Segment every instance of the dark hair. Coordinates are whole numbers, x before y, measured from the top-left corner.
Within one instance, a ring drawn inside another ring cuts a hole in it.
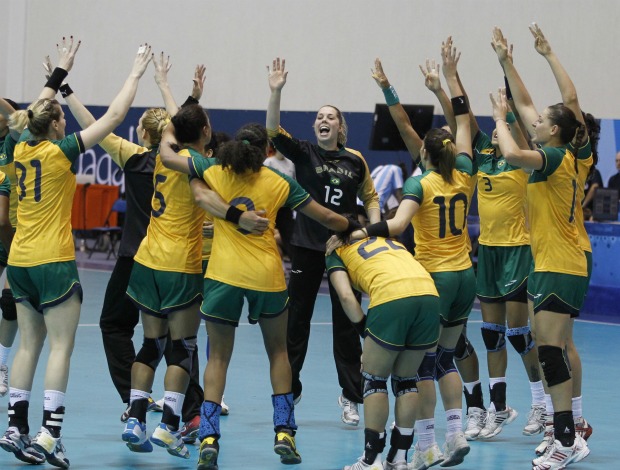
[[[268,136],[265,127],[256,123],[245,125],[238,130],[233,141],[227,142],[220,146],[217,151],[217,156],[223,168],[229,168],[236,174],[241,174],[249,170],[253,172],[258,172],[263,165],[266,155],[266,151],[268,144]]]
[[[456,165],[456,149],[453,138],[451,133],[441,128],[433,128],[424,136],[424,147],[429,155],[431,163],[437,168],[444,181],[449,184],[453,184],[453,171]]]
[[[592,151],[594,164],[592,167],[591,172],[593,171],[594,167],[598,162],[598,144],[600,137],[601,126],[600,125],[600,120],[596,119],[592,114],[581,111],[586,125]]]
[[[210,150],[215,154],[217,148],[222,145],[222,144],[231,140],[231,136],[225,132],[212,132],[211,140],[205,146],[205,152],[208,152]]]
[[[14,110],[18,110],[21,109],[20,105],[8,98],[3,98]]]
[[[195,104],[192,104],[181,107],[178,111],[176,115],[172,117],[171,122],[173,123],[175,130],[175,136],[179,142],[184,144],[194,142],[200,139],[202,130],[205,126],[210,127],[210,124],[208,116],[206,112],[200,105]]]
[[[578,122],[572,110],[561,103],[560,103],[547,107],[549,120],[560,128],[560,140],[563,145],[567,144],[575,138],[577,130],[582,126],[580,122]]]

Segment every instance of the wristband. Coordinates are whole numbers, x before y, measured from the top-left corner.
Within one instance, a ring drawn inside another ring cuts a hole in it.
[[[516,118],[513,112],[508,112],[506,115],[506,122],[509,124],[516,122]]]
[[[240,218],[244,211],[241,210],[234,206],[230,206],[226,213],[225,220],[226,220],[237,225],[238,225]]]
[[[463,95],[452,98],[451,101],[454,115],[456,116],[470,113],[469,112],[469,108],[467,102],[467,101]]]
[[[366,315],[364,315],[362,320],[361,321],[356,323],[352,323],[357,333],[358,333],[363,339],[365,335],[366,323],[366,319],[367,319]]]
[[[59,89],[60,92],[63,98],[65,98],[72,94],[74,92],[73,91],[69,85],[65,83],[66,84],[61,85]]]
[[[388,238],[390,237],[388,224],[387,221],[382,221],[368,226],[367,225],[366,230],[368,237],[381,237]]]
[[[392,106],[399,103],[400,102],[397,94],[393,86],[388,86],[390,87],[384,88],[382,89],[386,102],[387,106]]]
[[[185,100],[185,102],[180,106],[183,107],[194,104],[199,104],[199,100],[196,99],[191,96],[187,96],[189,97]]]
[[[53,71],[48,80],[45,86],[52,89],[57,93],[63,81],[67,76],[68,72],[62,68],[56,67]]]
[[[507,100],[513,100],[508,80],[506,76],[504,76],[505,87],[505,91]]]

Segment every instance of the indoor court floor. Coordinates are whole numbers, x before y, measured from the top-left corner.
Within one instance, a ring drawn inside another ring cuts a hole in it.
[[[112,262],[100,264],[100,269],[79,269],[84,291],[84,303],[73,356],[66,405],[67,412],[63,429],[63,441],[73,469],[191,469],[196,467],[198,446],[190,446],[191,459],[184,460],[171,456],[156,445],[152,454],[135,454],[126,448],[120,437],[124,427],[119,418],[124,408],[110,380],[104,355],[98,321],[104,293]],[[330,297],[320,294],[316,305],[308,354],[302,376],[304,387],[302,399],[296,409],[296,420],[298,425],[297,444],[303,459],[298,470],[336,470],[353,463],[361,454],[363,446],[363,420],[356,429],[342,423],[337,399],[340,393],[331,351]],[[230,407],[230,415],[221,419],[220,469],[284,469],[273,449],[273,433],[268,364],[258,326],[250,326],[244,318],[237,331],[235,349],[229,371],[225,400]],[[620,452],[614,443],[613,419],[619,419],[615,397],[620,386],[620,347],[620,325],[577,321],[575,328],[575,341],[581,354],[584,371],[584,415],[595,430],[589,442],[591,453],[587,459],[570,467],[577,469],[620,469]],[[543,436],[526,437],[521,434],[530,404],[530,392],[526,376],[516,352],[509,350],[508,404],[519,412],[519,417],[492,441],[471,442],[471,451],[459,468],[481,470],[530,468],[533,450]],[[33,434],[37,432],[41,418],[44,368],[40,367],[35,378],[30,413],[30,426]],[[480,357],[484,389],[488,391],[484,347],[478,329],[481,322],[480,312],[476,309],[471,316],[469,332]],[[0,452],[0,469],[13,469],[26,467],[9,453]],[[438,442],[443,446],[445,423],[443,409],[438,409],[436,416]],[[156,400],[162,397],[164,367],[160,366],[156,376],[153,395]],[[206,333],[202,325],[199,335],[201,369],[205,360]],[[161,414],[149,412],[147,426],[151,432],[160,420]],[[0,398],[0,416],[6,421],[8,397]],[[134,340],[138,347],[143,337],[139,325]],[[39,364],[45,366],[46,348]],[[83,262],[82,266],[98,266]]]

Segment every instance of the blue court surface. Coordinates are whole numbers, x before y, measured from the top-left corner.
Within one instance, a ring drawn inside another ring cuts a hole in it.
[[[67,412],[63,429],[63,441],[73,469],[191,469],[196,467],[198,448],[190,445],[191,459],[184,460],[171,456],[157,446],[151,454],[138,454],[128,451],[120,437],[124,426],[119,419],[124,407],[110,380],[104,355],[98,321],[109,270],[80,269],[80,274],[84,289],[84,303],[73,356],[66,405]],[[302,374],[304,389],[302,400],[295,410],[298,427],[297,444],[304,462],[295,468],[302,470],[336,470],[355,461],[363,449],[363,421],[357,429],[341,423],[337,399],[340,393],[333,362],[329,297],[320,294],[316,305],[308,354]],[[222,436],[219,463],[221,469],[284,469],[273,449],[272,407],[268,364],[259,329],[244,322],[239,326],[225,394],[225,401],[230,407],[230,415],[221,419]],[[591,453],[587,459],[570,467],[577,469],[620,469],[620,452],[615,441],[616,432],[612,420],[618,418],[616,398],[620,383],[620,375],[617,368],[620,363],[620,325],[577,321],[575,327],[575,340],[582,359],[584,372],[584,415],[595,430],[589,442]],[[508,403],[520,413],[518,418],[491,441],[471,443],[471,451],[459,468],[477,470],[530,468],[534,448],[543,436],[526,437],[521,434],[530,404],[530,393],[526,375],[515,352],[509,350]],[[30,414],[30,427],[34,434],[39,429],[42,413],[43,367],[39,367],[35,378]],[[487,390],[485,350],[478,330],[481,320],[480,311],[473,311],[470,324],[470,337],[478,352],[481,364],[483,387]],[[0,451],[0,469],[25,468],[11,453]],[[443,446],[445,423],[443,410],[438,408],[436,416],[438,442]],[[155,399],[162,398],[164,368],[160,367],[156,376],[153,395]],[[205,360],[206,332],[202,326],[199,335],[201,369]],[[160,420],[161,414],[148,413],[148,428],[151,432]],[[0,398],[0,414],[6,422],[8,397]],[[137,347],[141,343],[142,331],[139,325],[134,339]],[[39,364],[45,364],[45,348]]]

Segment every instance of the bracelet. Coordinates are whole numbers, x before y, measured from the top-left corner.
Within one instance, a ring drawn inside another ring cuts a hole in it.
[[[399,103],[399,98],[393,86],[390,85],[389,87],[385,88],[382,89],[386,102],[387,106],[392,106]]]
[[[66,84],[61,85],[59,89],[60,92],[63,98],[65,98],[74,93],[73,92],[73,91],[69,85],[69,84],[64,83]]]
[[[508,112],[506,115],[506,122],[509,124],[516,122],[516,118],[513,112]]]
[[[453,97],[451,100],[454,115],[457,116],[469,113],[469,107],[464,95],[460,95],[462,96]]]
[[[380,237],[389,238],[390,236],[389,231],[389,227],[387,221],[382,221],[377,223],[369,225],[366,229],[367,237]]]
[[[230,206],[227,211],[225,216],[225,220],[226,220],[237,225],[238,225],[240,218],[244,211],[243,211],[239,209],[235,206]]]
[[[56,92],[58,92],[59,88],[66,77],[67,77],[68,73],[67,71],[57,66],[53,71],[48,80],[45,86],[52,89]]]

